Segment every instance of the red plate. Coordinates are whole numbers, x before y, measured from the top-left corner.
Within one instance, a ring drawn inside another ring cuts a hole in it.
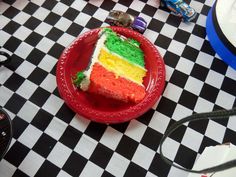
[[[80,36],[67,48],[63,52],[57,64],[57,69],[56,74],[58,89],[61,96],[65,101],[66,104],[75,112],[84,117],[96,122],[105,123],[119,123],[131,120],[140,116],[150,109],[157,101],[162,93],[165,83],[165,66],[162,58],[154,45],[142,35],[130,29],[119,27],[112,27],[113,30],[126,37],[135,39],[140,42],[140,46],[145,55],[145,66],[148,71],[146,76],[144,79],[144,83],[147,93],[144,99],[140,103],[136,104],[123,103],[99,96],[92,95],[77,89],[73,84],[71,78],[79,71],[83,70],[87,67],[98,37],[98,32],[102,29],[100,28],[89,31]]]

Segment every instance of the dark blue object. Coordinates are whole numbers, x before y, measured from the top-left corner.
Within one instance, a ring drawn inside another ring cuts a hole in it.
[[[147,22],[141,17],[136,17],[124,12],[115,10],[111,10],[109,14],[105,21],[106,22],[112,26],[121,26],[123,27],[130,28],[137,31],[141,33],[145,33],[143,32],[145,31],[147,26]]]
[[[161,5],[168,8],[171,12],[171,14],[174,14],[172,15],[178,16],[182,18],[184,22],[189,22],[196,18],[197,14],[195,10],[188,5],[187,3],[182,0],[161,0]]]

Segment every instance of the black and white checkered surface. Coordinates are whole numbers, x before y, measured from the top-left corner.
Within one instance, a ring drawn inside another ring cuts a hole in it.
[[[185,24],[177,17],[171,15],[163,9],[158,9],[158,4],[156,0],[92,0],[88,1],[78,0],[4,0],[0,0],[0,50],[6,51],[12,55],[12,62],[7,66],[0,68],[0,104],[9,114],[13,121],[14,134],[10,149],[0,164],[0,177],[34,177],[68,177],[72,176],[91,177],[109,177],[113,176],[138,177],[187,177],[187,173],[169,167],[159,158],[159,142],[166,129],[177,120],[194,113],[210,111],[223,108],[229,109],[236,105],[236,71],[227,66],[212,49],[206,36],[205,25],[207,14],[215,0],[193,0],[189,3],[199,14],[196,20],[189,24]],[[149,24],[144,36],[154,43],[164,59],[166,66],[166,87],[161,98],[155,106],[145,114],[139,118],[126,123],[109,126],[92,122],[77,115],[68,108],[58,94],[55,76],[56,63],[62,51],[79,35],[93,28],[108,25],[103,22],[111,9],[126,11],[131,14],[142,16]],[[164,145],[164,152],[167,157],[183,167],[191,168],[195,160],[206,146],[219,144],[229,141],[236,145],[236,120],[231,118],[229,120],[219,121],[210,120],[191,123],[182,126],[176,133],[169,137]]]

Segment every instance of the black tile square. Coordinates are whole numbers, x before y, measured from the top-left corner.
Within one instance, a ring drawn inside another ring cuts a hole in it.
[[[115,2],[111,1],[103,1],[100,7],[101,8],[107,10],[107,11],[111,11],[114,7],[116,4]]]
[[[48,135],[44,133],[43,133],[37,141],[35,145],[34,145],[32,149],[39,154],[45,158],[47,158],[47,157],[52,150],[55,145],[57,142],[57,141]]]
[[[74,21],[77,16],[79,15],[79,11],[73,8],[68,8],[63,15],[63,17],[64,17],[72,21]]]
[[[6,23],[8,24],[4,26],[2,30],[10,34],[13,34],[21,25],[13,21],[8,22],[10,23]]]
[[[210,85],[206,84],[204,84],[201,91],[199,96],[205,99],[214,103],[215,102],[219,92],[219,89],[216,88]]]
[[[69,6],[74,2],[72,1],[65,0],[61,0],[59,1]]]
[[[3,46],[4,48],[12,52],[13,54],[15,51],[21,43],[23,41],[21,41],[13,36],[11,36]]]
[[[174,111],[176,107],[177,103],[176,103],[169,99],[164,97],[162,97],[156,109],[159,112],[169,117],[172,117]]]
[[[166,21],[166,23],[170,25],[175,27],[179,27],[180,24],[182,20],[181,18],[174,15],[169,15],[169,16]]]
[[[10,63],[8,63],[10,64],[6,66],[10,69],[10,70],[15,71],[25,60],[18,56],[14,54],[12,54],[11,57],[12,59]]]
[[[111,158],[113,153],[113,151],[105,146],[99,143],[98,144],[95,149],[93,153],[90,158],[90,160],[96,164],[104,169],[105,169]]]
[[[201,14],[202,14],[206,16],[207,16],[211,8],[211,7],[208,6],[204,4],[203,9],[202,7]]]
[[[54,41],[56,41],[65,33],[57,28],[53,27],[46,36],[48,38]]]
[[[14,3],[15,3],[16,0],[1,0],[4,2],[11,5]]]
[[[223,61],[219,59],[215,58],[214,59],[212,63],[211,68],[211,69],[221,74],[225,75],[227,71],[228,67],[228,65]]]
[[[197,24],[196,23],[192,32],[192,34],[193,34],[201,38],[205,38],[206,36],[206,28],[201,26]]]
[[[180,87],[180,88],[184,88],[186,83],[188,79],[188,75],[184,73],[177,70],[175,70],[172,75],[169,81],[169,82],[174,84]]]
[[[141,12],[147,15],[152,17],[153,15],[154,17],[155,12],[156,14],[157,8],[154,7],[147,4],[146,4],[142,10]]]
[[[14,18],[14,17],[21,11],[12,6],[10,6],[2,15],[10,19]]]
[[[8,101],[5,106],[5,108],[12,112],[12,113],[17,114],[22,107],[25,103],[26,101],[26,99],[25,99],[19,95],[15,93],[14,93]]]
[[[8,151],[4,158],[5,159],[12,164],[17,167],[18,167],[25,158],[29,152],[30,150],[29,148],[17,141],[16,141]]]
[[[181,142],[186,131],[187,127],[184,125],[182,125],[172,133],[169,135],[169,139],[170,138],[178,142]],[[176,121],[172,119],[171,119],[168,125],[167,129],[169,129],[175,122],[176,124]]]
[[[127,7],[129,7],[131,5],[132,1],[123,0],[119,0],[119,4],[121,4]]]
[[[43,131],[45,130],[53,118],[53,115],[52,115],[46,111],[42,109],[40,109],[34,117],[32,121],[31,120],[31,124],[38,128],[39,129]]]
[[[71,35],[76,37],[80,34],[83,29],[83,27],[75,23],[72,23],[68,29],[67,29],[66,33],[70,34]]]
[[[157,151],[157,150],[159,146],[160,141],[163,135],[160,133],[149,127],[148,127],[145,132],[141,140],[141,144],[145,145],[146,146],[155,151]]]
[[[205,134],[208,124],[209,120],[207,119],[208,120],[193,121],[189,122],[188,127],[191,128],[196,131],[202,134]]]
[[[236,137],[236,132],[230,129],[226,129],[223,141],[223,143],[229,143],[229,142],[235,145],[236,144],[236,140],[235,135]]]
[[[35,47],[40,41],[40,40],[44,37],[39,34],[35,32],[32,32],[25,40],[26,43],[30,44],[30,45]]]
[[[21,118],[17,116],[12,120],[13,138],[14,136],[15,140],[16,138],[17,140],[24,131],[29,124],[29,123],[24,120]]]
[[[46,177],[46,176],[51,177],[56,177],[58,174],[60,170],[60,168],[59,168],[50,162],[51,161],[46,160],[39,169],[35,175],[35,177],[41,177],[45,176]]]
[[[52,69],[51,69],[50,73],[55,76],[56,76],[56,70],[57,66],[56,63]]]
[[[138,177],[145,177],[145,176],[147,172],[147,170],[146,170],[140,166],[132,162],[131,162],[128,167],[124,175],[124,177],[129,177],[133,176]]]
[[[47,8],[45,9],[52,10],[54,8],[57,3],[57,1],[45,1],[42,5],[42,7]]]
[[[124,134],[120,141],[116,149],[116,152],[130,160],[131,160],[139,144],[139,143],[125,135]]]
[[[173,38],[177,41],[181,42],[185,44],[186,44],[189,39],[189,38],[191,34],[183,30],[179,29],[178,28]]]
[[[111,127],[120,132],[123,133],[125,132],[129,124],[129,122],[124,122],[126,123],[112,124],[110,125]]]
[[[23,12],[27,13],[31,15],[34,13],[35,13],[35,11],[40,7],[35,4],[30,2],[29,2],[25,7],[23,10]]]
[[[199,51],[187,45],[186,45],[183,52],[181,56],[190,60],[194,62],[195,62],[198,56],[199,52]]]
[[[24,26],[32,30],[33,30],[42,22],[40,20],[32,16],[25,22]]]
[[[180,165],[186,168],[191,169],[192,169],[192,168],[197,156],[197,152],[194,151],[187,147],[183,145],[180,145],[180,146],[177,153],[174,161]]]
[[[65,171],[72,176],[79,176],[82,171],[84,168],[87,162],[87,159],[80,155],[74,152],[72,152],[68,159],[62,168]]]
[[[152,118],[155,111],[156,110],[153,110],[152,108],[150,109],[145,113],[138,118],[136,119],[146,125],[148,125],[150,122]]]
[[[59,140],[62,143],[67,146],[71,149],[75,149],[74,148],[78,142],[82,135],[82,133],[73,127],[69,125],[66,129],[63,134]]]
[[[44,22],[45,22],[51,25],[54,25],[59,21],[60,17],[60,16],[52,12],[45,18]]]
[[[169,66],[173,68],[175,68],[176,67],[178,62],[180,58],[181,57],[171,52],[167,51],[166,52],[163,58],[164,59],[164,63]]]
[[[57,87],[56,89],[55,87],[55,90],[53,92],[54,95],[60,98],[61,98],[60,94]],[[62,120],[66,122],[70,121],[70,117],[63,117]]]
[[[139,12],[133,9],[129,8],[128,8],[126,12],[127,13],[134,16],[139,16]]]
[[[110,173],[106,171],[104,171],[101,177],[116,177]]]
[[[203,44],[200,50],[201,50],[201,51],[213,56],[215,55],[215,51],[212,47],[209,41],[208,40],[204,40]]]
[[[164,23],[156,19],[152,18],[152,19],[148,25],[148,27],[147,28],[159,33],[163,27],[164,25]]]
[[[107,127],[107,125],[94,122],[91,122],[88,126],[84,133],[91,137],[92,138],[98,141],[99,141],[105,131]]]
[[[38,65],[42,60],[46,54],[36,48],[34,48],[27,57],[26,60],[35,65]]]
[[[198,98],[199,97],[195,95],[190,92],[189,92],[185,90],[184,89],[179,100],[179,104],[180,104],[192,110],[193,110],[196,104]]]
[[[50,94],[49,92],[45,90],[40,87],[39,86],[30,98],[29,100],[33,102],[35,104],[40,107],[42,107],[45,102],[46,102],[50,95]]]
[[[223,81],[221,89],[226,92],[236,97],[236,91],[235,93],[236,89],[236,81],[230,78],[226,77],[225,77]]]
[[[59,59],[60,56],[65,48],[65,47],[57,43],[55,43],[49,51],[48,54],[58,59]]]
[[[171,42],[171,39],[161,34],[159,34],[155,42],[153,43],[156,45],[165,49],[169,49],[168,48]]]
[[[87,3],[85,7],[83,8],[82,12],[88,14],[88,15],[93,16],[96,11],[97,11],[98,7],[97,7],[94,5]]]
[[[90,29],[97,28],[101,27],[102,23],[103,22],[93,17],[88,21],[88,22],[85,27],[86,27]]]
[[[23,77],[15,73],[13,73],[4,84],[4,86],[5,86],[13,91],[16,91],[22,84],[25,80]]]
[[[199,153],[201,154],[205,148],[206,147],[219,145],[219,143],[210,138],[209,138],[205,136],[204,136],[202,141],[201,144],[200,148],[199,149]]]
[[[63,104],[57,113],[56,116],[57,117],[67,123],[70,123],[74,116],[75,116],[75,112],[70,109],[66,104]]]
[[[29,176],[25,174],[25,173],[18,169],[17,168],[12,177],[29,177]]]
[[[33,72],[29,75],[28,79],[37,85],[40,85],[43,80],[45,79],[48,73],[40,68],[36,67],[38,68],[35,68]]]
[[[209,69],[205,67],[198,64],[195,64],[193,67],[193,68],[190,74],[191,76],[196,78],[204,82],[205,81],[209,71]]]
[[[152,162],[149,168],[149,171],[154,174],[161,177],[167,177],[170,169],[170,166],[165,163],[164,163],[159,154],[156,154],[154,157]]]

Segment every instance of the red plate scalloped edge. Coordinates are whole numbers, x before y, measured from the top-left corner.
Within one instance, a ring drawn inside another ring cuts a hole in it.
[[[165,83],[165,66],[162,58],[155,46],[147,39],[142,35],[132,30],[126,28],[120,27],[109,27],[118,33],[126,37],[135,39],[140,42],[140,46],[144,52],[145,56],[145,60],[147,71],[148,69],[147,75],[144,79],[144,84],[146,88],[147,93],[144,99],[140,103],[133,105],[128,104],[124,103],[117,106],[117,108],[113,109],[107,108],[111,105],[109,104],[103,108],[99,107],[106,99],[99,99],[87,96],[88,93],[79,90],[75,88],[71,80],[72,75],[78,70],[85,69],[88,62],[89,58],[92,54],[92,49],[96,42],[98,34],[101,28],[94,29],[87,32],[81,35],[68,47],[64,50],[57,63],[56,78],[59,92],[61,96],[64,100],[67,105],[75,112],[84,117],[93,121],[104,123],[120,123],[125,122],[138,117],[145,113],[147,111],[157,102],[163,91]],[[94,100],[96,100],[97,107],[93,105]],[[101,100],[101,104],[99,103]]]

